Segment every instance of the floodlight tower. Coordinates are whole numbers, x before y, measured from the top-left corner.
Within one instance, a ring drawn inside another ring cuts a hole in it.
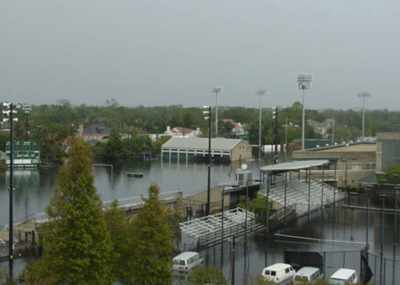
[[[371,94],[367,92],[363,92],[358,94],[358,97],[361,97],[363,101],[362,110],[362,141],[364,141],[364,128],[365,124],[364,126],[365,120],[365,98],[367,98],[371,96]]]
[[[223,91],[223,87],[219,86],[215,86],[217,87],[213,87],[212,92],[216,94],[216,109],[215,126],[215,137],[217,137],[218,133],[218,93],[222,91]]]
[[[302,150],[304,151],[305,131],[305,108],[304,104],[305,92],[306,89],[311,89],[312,75],[308,74],[300,74],[302,75],[298,75],[297,81],[298,85],[298,89],[299,89],[303,90],[302,95],[302,108],[303,106],[302,115]]]
[[[11,283],[13,280],[13,263],[14,255],[13,232],[13,191],[15,190],[13,187],[13,167],[14,169],[13,162],[13,122],[19,120],[13,116],[18,112],[13,108],[15,107],[13,103],[6,103],[6,102],[2,105],[7,109],[2,111],[5,116],[3,119],[4,122],[9,121],[10,123],[10,152],[9,157],[10,177],[9,200],[9,276]]]
[[[210,213],[210,197],[211,177],[211,165],[212,161],[211,156],[211,106],[204,106],[203,109],[204,119],[209,121],[209,129],[208,148],[208,177],[207,196],[206,213],[207,217]]]
[[[261,155],[262,139],[261,141],[262,135],[261,137],[262,131],[262,113],[261,102],[261,98],[262,96],[267,94],[267,90],[259,90],[254,93],[257,95],[259,95],[259,159],[261,159]]]
[[[26,141],[29,141],[29,130],[28,132],[29,126],[29,112],[32,110],[31,105],[27,104],[23,104],[22,107],[22,108],[26,114]]]

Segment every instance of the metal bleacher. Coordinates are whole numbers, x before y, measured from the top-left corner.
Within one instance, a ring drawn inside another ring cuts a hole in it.
[[[280,204],[285,205],[285,191],[286,193],[286,207],[296,210],[297,216],[301,216],[309,212],[309,203],[310,205],[310,210],[311,212],[344,199],[344,193],[320,181],[313,180],[309,181],[299,180],[294,180],[286,181],[286,192],[285,189],[285,181],[283,177],[277,176],[269,189],[269,198]],[[266,188],[260,192],[266,196]]]
[[[198,246],[212,246],[221,243],[222,233],[222,220],[223,222],[223,241],[229,240],[232,236],[239,237],[245,234],[247,228],[247,233],[260,231],[266,227],[260,224],[255,221],[255,215],[253,212],[247,211],[247,224],[246,221],[246,210],[241,208],[236,208],[223,213],[225,214],[220,213],[180,223],[181,236],[183,244],[190,245],[189,248],[195,248]]]

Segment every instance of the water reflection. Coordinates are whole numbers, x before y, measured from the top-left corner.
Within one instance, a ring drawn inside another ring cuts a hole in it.
[[[380,238],[381,216],[379,212],[369,213],[371,223],[366,226],[366,211],[352,210],[340,206],[326,209],[322,212],[314,213],[311,218],[305,217],[291,224],[285,229],[276,230],[267,240],[263,235],[256,234],[248,238],[247,247],[243,239],[236,239],[235,279],[237,283],[261,273],[263,268],[278,262],[284,262],[284,254],[286,250],[319,252],[325,259],[325,276],[330,276],[337,269],[341,267],[354,268],[360,274],[360,251],[366,247],[366,230],[369,230],[369,241],[372,245],[369,251],[369,263],[374,275],[371,281],[377,285],[380,280]],[[222,268],[226,277],[230,277],[232,273],[231,267],[232,257],[232,243],[225,243],[223,249],[224,254],[221,262],[220,246],[209,248],[201,251],[210,266],[223,264]],[[382,284],[392,284],[393,228],[393,214],[391,222],[384,225],[385,231],[391,237],[385,238],[383,247],[384,251],[383,268],[386,273]],[[395,285],[400,279],[400,261],[396,261],[395,268]],[[297,238],[293,237],[304,237],[310,239]],[[396,259],[400,258],[396,254]]]
[[[103,201],[147,195],[148,189],[152,183],[156,183],[160,188],[161,192],[172,192],[181,191],[185,196],[207,189],[207,165],[190,163],[167,163],[160,161],[136,161],[132,160],[122,164],[111,164],[105,161],[98,161],[92,170],[95,177],[94,184]],[[48,204],[56,186],[57,169],[52,168],[48,169],[22,170],[14,170],[13,186],[17,189],[14,193],[14,221],[19,222],[31,217],[36,213],[43,212]],[[8,224],[9,202],[9,171],[0,174],[0,226]],[[213,165],[211,173],[211,181],[212,185],[229,182],[234,180],[235,169],[239,167],[239,161],[232,165]],[[259,173],[260,161],[246,161],[250,169],[253,169],[255,178]],[[126,172],[140,172],[144,174],[142,178],[127,177]]]
[[[247,247],[243,240],[238,238],[236,242],[235,279],[238,285],[245,278],[259,274],[263,268],[274,263],[283,261],[283,254],[285,250],[289,249],[336,253],[327,253],[326,275],[332,274],[335,269],[340,266],[355,267],[358,271],[360,266],[359,257],[350,250],[358,252],[366,244],[367,236],[370,247],[370,257],[371,267],[374,272],[379,272],[380,268],[381,225],[382,217],[380,212],[370,212],[367,219],[366,212],[361,210],[353,210],[339,206],[327,208],[322,212],[317,212],[309,218],[305,217],[280,229],[277,233],[282,234],[328,240],[342,240],[348,243],[319,242],[303,241],[294,239],[286,240],[272,236],[269,240],[257,235],[248,237]],[[145,195],[152,182],[159,185],[162,192],[181,191],[185,196],[207,189],[207,164],[165,163],[161,161],[142,162],[130,161],[122,165],[104,166],[95,166],[93,170],[95,177],[95,186],[103,201]],[[41,169],[15,172],[14,184],[17,189],[14,194],[14,221],[20,221],[26,220],[36,213],[44,211],[53,193],[56,182],[57,169]],[[394,214],[386,212],[384,222],[384,238],[383,255],[387,258],[386,267],[387,276],[386,283],[391,282],[393,245],[394,235],[400,232],[394,233]],[[230,243],[225,243],[223,249],[224,254],[221,260],[221,247],[210,248],[201,252],[210,265],[220,266],[222,261],[225,276],[231,276],[232,270],[230,265],[233,257]],[[212,185],[222,183],[226,184],[234,180],[235,169],[241,167],[239,162],[234,165],[214,165],[211,174]],[[0,225],[8,224],[9,198],[8,186],[9,173],[0,174]],[[253,172],[253,178],[259,177],[260,160],[245,161]],[[129,172],[143,172],[143,178],[132,178],[125,174]],[[396,261],[396,273],[400,271],[400,261]],[[376,201],[376,207],[380,205],[380,201]],[[4,262],[0,267],[8,266]],[[16,264],[23,262],[21,258]]]

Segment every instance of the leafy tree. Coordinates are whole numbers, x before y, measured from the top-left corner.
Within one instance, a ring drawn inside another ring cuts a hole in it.
[[[210,267],[204,268],[200,266],[195,266],[197,267],[193,268],[192,272],[188,277],[186,283],[188,285],[204,285],[208,284],[219,285],[227,285],[228,283],[220,269],[216,267]]]
[[[53,196],[46,210],[50,220],[47,224],[43,225],[40,234],[44,251],[43,257],[29,265],[24,277],[30,284],[110,284],[117,278],[112,269],[116,257],[113,251],[113,246],[109,230],[104,219],[100,199],[93,184],[95,179],[92,173],[93,161],[90,149],[85,142],[79,141],[71,148],[70,157],[60,169],[57,177],[58,183]]]
[[[232,138],[232,130],[234,126],[233,123],[232,123],[229,121],[224,122],[222,119],[218,124],[220,126],[218,127],[219,133],[219,137],[230,138]]]
[[[166,209],[167,219],[167,224],[168,226],[173,232],[176,236],[179,235],[180,232],[179,223],[184,221],[184,217],[182,212],[179,208],[178,204],[176,202],[173,207],[169,207]]]
[[[157,153],[161,153],[162,147],[163,144],[166,143],[170,138],[171,140],[171,136],[163,136],[153,144],[153,148]]]
[[[377,182],[378,182],[378,185],[382,185],[386,183],[392,184],[396,184],[396,185],[400,183],[400,165],[396,164],[394,165],[392,165],[385,169],[384,174],[380,176]]]
[[[267,197],[258,193],[257,194],[253,199],[248,199],[248,209],[256,214],[256,220],[258,223],[265,224],[266,218],[267,201]],[[247,196],[240,196],[239,199],[238,207],[245,208],[246,204],[245,205],[246,197]],[[272,202],[268,200],[268,205],[270,213],[272,209]]]
[[[26,126],[25,122],[19,121],[18,122],[14,122],[14,124],[13,139],[16,141],[25,141],[26,137]]]
[[[118,207],[118,202],[116,199],[112,204],[110,209],[104,212],[105,220],[110,230],[112,242],[114,246],[114,252],[116,255],[116,260],[114,264],[114,272],[122,282],[125,280],[125,273],[129,272],[130,268],[128,268],[130,264],[129,260],[131,260],[131,253],[135,250],[135,246],[132,242],[130,237],[133,232],[131,225],[126,219],[124,210]]]
[[[133,226],[135,230],[134,235],[131,236],[135,249],[132,253],[130,261],[130,271],[126,274],[130,274],[129,284],[171,284],[173,276],[169,268],[172,264],[172,253],[175,248],[172,242],[172,231],[167,224],[167,216],[164,208],[159,199],[159,188],[154,184],[149,187],[149,195],[147,199],[143,198],[144,202],[144,206],[140,209],[138,214],[133,221]]]
[[[0,134],[0,150],[4,152],[5,152],[6,147],[6,143],[10,141],[10,138],[9,133],[8,133],[1,131]]]
[[[125,155],[124,152],[123,142],[120,135],[116,130],[117,129],[112,129],[108,140],[105,145],[106,155],[108,158],[117,160],[122,158]]]

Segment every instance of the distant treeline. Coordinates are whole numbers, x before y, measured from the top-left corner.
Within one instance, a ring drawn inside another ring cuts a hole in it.
[[[94,124],[105,126],[118,133],[135,134],[139,130],[154,134],[160,134],[166,132],[167,126],[174,127],[184,127],[192,129],[200,128],[203,134],[208,135],[208,123],[204,118],[203,109],[194,107],[186,108],[180,105],[146,107],[142,106],[132,107],[120,106],[116,100],[106,100],[105,106],[87,106],[83,104],[79,106],[72,106],[68,100],[60,100],[54,105],[32,105],[30,113],[25,113],[23,109],[17,109],[18,122],[14,122],[14,140],[32,140],[42,142],[42,155],[47,158],[56,160],[62,157],[63,144],[66,139],[75,136],[79,123],[87,126]],[[326,130],[326,138],[331,139],[333,134],[336,142],[355,140],[361,136],[362,124],[362,111],[353,109],[345,110],[327,110],[306,110],[306,138],[322,138],[321,134],[317,132],[310,120],[317,123],[323,123],[328,119],[334,119],[334,133],[331,128]],[[249,144],[258,144],[259,128],[259,108],[225,107],[219,106],[218,119],[218,136],[228,138],[235,137],[232,133],[232,123],[223,119],[230,119],[237,123],[241,123],[245,131],[249,131]],[[289,142],[301,138],[302,112],[302,106],[300,102],[294,102],[292,106],[278,109],[278,119],[279,139],[280,143]],[[367,110],[365,114],[365,136],[375,136],[377,132],[389,132],[400,131],[400,112],[384,110]],[[272,144],[274,140],[274,124],[271,107],[262,109],[262,144]],[[150,149],[159,151],[160,147],[151,145],[147,140],[131,145],[131,155],[134,148],[144,150],[143,145]],[[6,141],[10,139],[7,131],[0,134],[0,150],[4,151]],[[215,113],[213,109],[212,114],[212,122],[215,123]],[[8,129],[7,125],[3,125],[3,129]],[[212,129],[214,135],[214,123]]]

